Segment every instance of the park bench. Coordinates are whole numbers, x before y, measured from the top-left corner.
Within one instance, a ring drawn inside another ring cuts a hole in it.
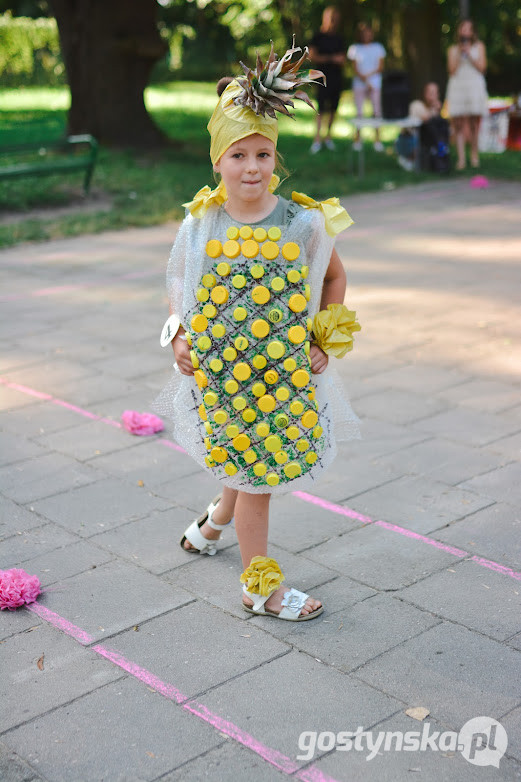
[[[41,176],[64,173],[70,171],[81,170],[85,171],[83,186],[85,194],[88,193],[96,161],[98,146],[96,139],[89,134],[69,136],[59,141],[41,144],[36,143],[13,145],[0,147],[0,180],[33,176]]]

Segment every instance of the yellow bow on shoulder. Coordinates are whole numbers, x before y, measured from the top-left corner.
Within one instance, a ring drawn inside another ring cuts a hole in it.
[[[207,184],[197,192],[192,201],[183,204],[184,207],[189,210],[192,215],[197,218],[202,218],[206,213],[209,207],[213,205],[220,206],[227,200],[227,192],[223,180],[212,191]],[[268,189],[272,194],[278,186],[280,179],[276,174],[272,174]]]
[[[217,187],[213,190],[207,185],[202,188],[197,192],[192,201],[183,204],[184,207],[189,210],[192,215],[197,218],[202,218],[205,214],[210,206],[214,204],[218,206],[224,203],[227,199],[226,189],[222,180]]]
[[[354,222],[345,209],[341,206],[338,197],[333,197],[324,201],[318,202],[305,194],[294,191],[292,193],[292,200],[301,205],[307,209],[319,209],[324,216],[326,230],[329,235],[334,237],[347,228]]]

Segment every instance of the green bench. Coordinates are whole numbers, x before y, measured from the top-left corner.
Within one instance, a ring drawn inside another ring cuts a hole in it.
[[[98,144],[95,138],[89,134],[69,136],[60,141],[43,144],[34,143],[0,147],[0,181],[2,180],[32,176],[42,176],[63,173],[82,169],[85,173],[83,184],[85,195],[89,192],[90,185],[97,157]],[[18,162],[23,158],[27,162]]]

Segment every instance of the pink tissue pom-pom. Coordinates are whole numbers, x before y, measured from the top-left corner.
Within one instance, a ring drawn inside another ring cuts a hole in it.
[[[141,414],[135,411],[125,410],[121,417],[124,428],[128,430],[131,434],[142,436],[154,434],[163,430],[164,426],[162,420],[158,417],[150,413],[145,413]]]
[[[40,581],[37,576],[28,574],[22,569],[13,568],[9,570],[0,570],[0,610],[14,610],[22,605],[34,602],[41,592]]]
[[[471,178],[470,183],[471,188],[476,189],[485,189],[489,187],[489,182],[488,178],[482,175],[477,175]]]

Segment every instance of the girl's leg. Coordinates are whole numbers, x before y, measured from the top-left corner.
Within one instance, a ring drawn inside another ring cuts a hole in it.
[[[454,131],[455,142],[456,144],[457,157],[456,170],[463,170],[466,164],[465,151],[465,137],[464,133],[465,129],[464,121],[464,117],[454,117],[452,120]]]
[[[373,114],[376,119],[380,119],[382,114],[381,107],[381,89],[370,86],[369,91],[369,95],[373,108]],[[380,140],[379,129],[375,127],[375,144],[380,146]]]
[[[366,91],[365,85],[360,87],[355,87],[353,90],[354,99],[357,111],[357,117],[362,119],[363,113],[363,107]],[[360,142],[360,131],[358,129],[355,136],[355,143]]]
[[[239,491],[237,497],[235,505],[235,525],[244,570],[249,566],[252,558],[258,556],[267,557],[270,494],[250,494]],[[284,593],[290,588],[284,584],[270,596],[266,603],[266,608],[277,613],[281,610]],[[309,597],[300,613],[307,615],[321,606],[321,602]],[[243,595],[243,602],[249,606],[253,605],[252,600]]]
[[[479,167],[479,155],[478,140],[481,121],[481,116],[469,116],[469,132],[470,154],[470,159],[472,167]]]
[[[217,506],[213,514],[213,521],[219,525],[225,525],[230,521],[234,514],[234,509],[238,491],[223,487],[222,497]],[[220,531],[214,530],[205,522],[200,529],[202,535],[209,540],[217,540],[220,536]],[[189,550],[194,548],[187,539],[184,543],[184,549]]]

